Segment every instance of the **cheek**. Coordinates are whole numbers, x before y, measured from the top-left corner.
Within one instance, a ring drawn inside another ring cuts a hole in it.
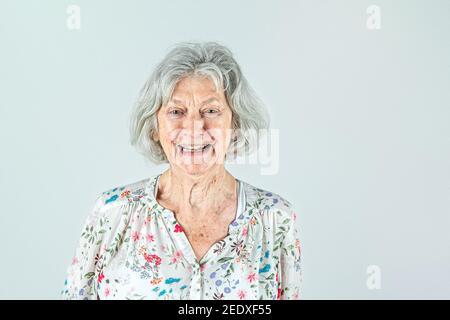
[[[173,123],[171,123],[167,121],[162,121],[164,122],[160,122],[159,130],[159,134],[161,142],[162,143],[166,145],[170,144],[171,142],[175,140],[176,137],[181,129],[177,127],[177,125]]]
[[[169,129],[167,133],[167,140],[171,143],[175,141],[181,130],[175,127]]]
[[[208,130],[208,132],[216,141],[216,143],[220,143],[223,147],[229,146],[228,145],[232,136],[231,121],[231,116],[226,118],[212,124],[210,130]]]
[[[230,142],[231,137],[232,133],[231,129],[211,129],[213,130],[208,130],[208,134],[212,137],[215,142],[216,146],[216,148],[220,148],[223,149],[227,148]]]

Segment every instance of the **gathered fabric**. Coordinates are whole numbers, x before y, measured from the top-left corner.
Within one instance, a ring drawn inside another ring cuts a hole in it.
[[[78,245],[68,269],[61,294],[63,299],[165,299],[188,300],[217,299],[251,300],[300,299],[302,283],[301,250],[297,212],[292,204],[278,194],[258,188],[237,178],[238,196],[236,216],[228,228],[228,235],[212,245],[199,262],[187,237],[172,211],[160,205],[155,198],[161,173],[146,179],[106,191],[99,195],[83,226]]]

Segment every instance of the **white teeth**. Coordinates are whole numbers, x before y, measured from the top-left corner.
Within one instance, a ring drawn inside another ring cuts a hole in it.
[[[190,152],[195,151],[200,151],[204,149],[205,147],[209,145],[209,144],[195,146],[191,145],[181,145],[177,144],[177,146],[181,148],[183,152],[184,151]]]

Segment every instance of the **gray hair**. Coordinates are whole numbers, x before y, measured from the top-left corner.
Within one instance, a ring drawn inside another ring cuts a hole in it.
[[[157,113],[161,106],[167,104],[171,97],[176,84],[183,78],[189,76],[205,76],[210,78],[215,85],[216,89],[220,88],[224,90],[225,97],[232,111],[232,127],[235,137],[231,142],[226,155],[226,159],[234,158],[237,154],[248,154],[259,147],[261,131],[269,128],[269,118],[266,108],[244,77],[238,64],[235,60],[231,51],[226,47],[215,42],[205,42],[201,43],[189,42],[183,42],[175,45],[161,62],[157,66],[142,88],[131,115],[130,128],[130,143],[143,155],[151,161],[158,164],[167,162],[167,158],[159,141],[155,141],[151,135],[158,130]]]

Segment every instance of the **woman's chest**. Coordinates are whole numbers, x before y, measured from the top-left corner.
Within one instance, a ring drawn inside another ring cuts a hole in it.
[[[100,299],[262,299],[273,299],[277,292],[278,255],[273,250],[272,242],[262,234],[257,233],[229,237],[212,245],[206,261],[201,265],[189,258],[192,251],[183,240],[181,233],[153,232],[151,238],[144,235],[140,237],[131,237],[127,244],[120,247],[116,254],[105,262],[97,286]]]
[[[202,259],[213,246],[228,236],[228,226],[229,224],[218,221],[215,222],[213,221],[197,223],[183,223],[182,219],[180,219],[184,234],[195,256],[197,261],[201,261]]]

